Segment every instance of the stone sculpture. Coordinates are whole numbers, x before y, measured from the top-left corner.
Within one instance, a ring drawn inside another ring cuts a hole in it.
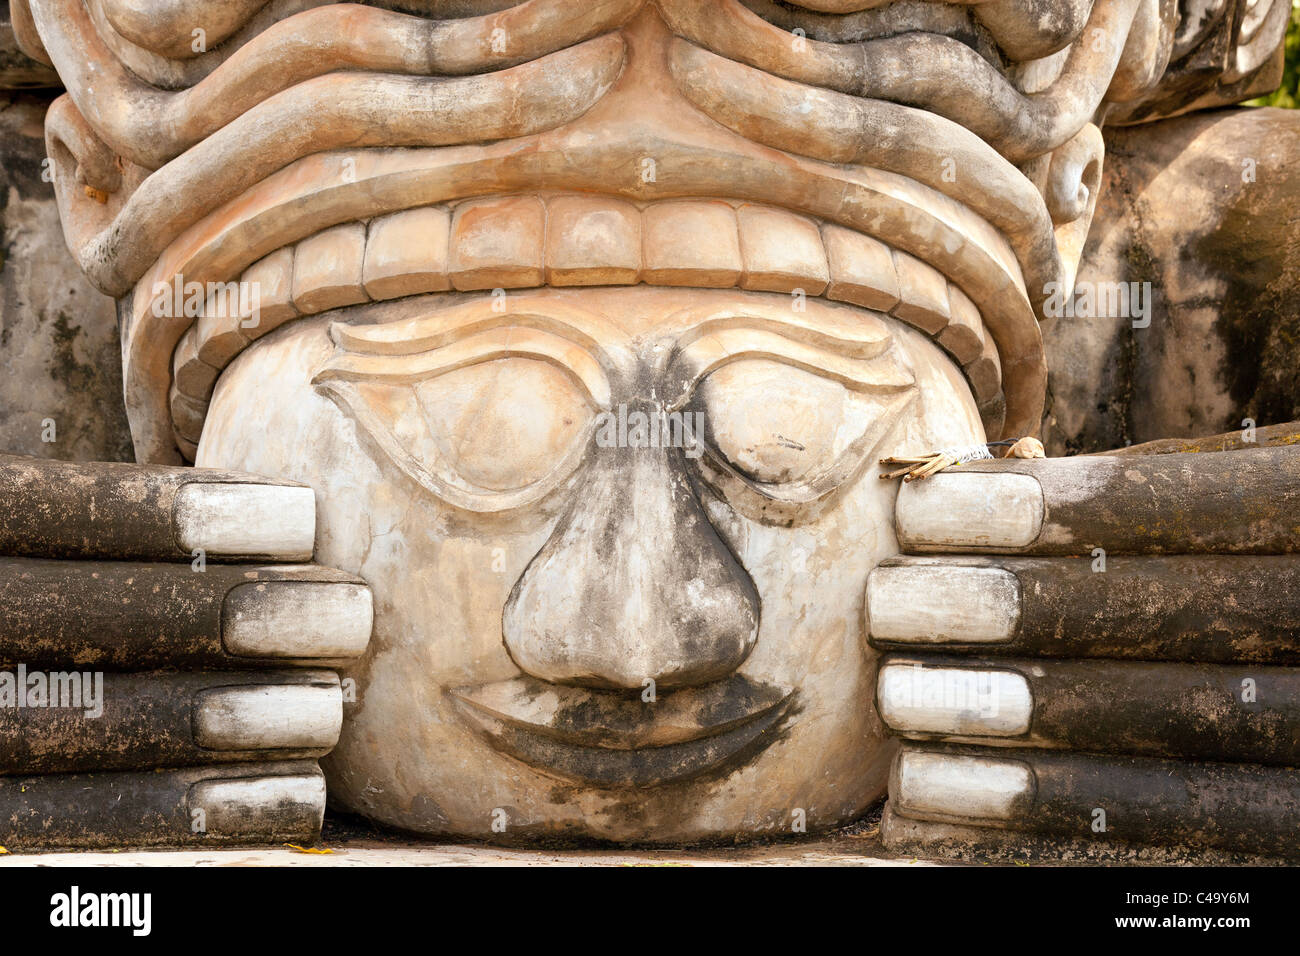
[[[351,576],[298,562],[311,559],[315,511],[312,489],[226,472],[113,464],[88,465],[1,456],[0,478],[7,502],[0,524],[0,810],[5,847],[219,844],[317,839],[321,829],[326,789],[316,761],[336,743],[342,719],[344,689],[331,667],[364,651],[371,629],[372,598],[364,583]]]
[[[884,829],[887,845],[967,853],[1168,860],[1189,844],[1214,851],[1220,861],[1295,855],[1299,806],[1300,672],[1296,670],[1296,504],[1300,497],[1300,461],[1291,447],[1280,446],[1209,453],[1107,456],[966,466],[900,491],[897,513],[902,549],[916,556],[889,559],[870,574],[867,597],[871,642],[890,653],[881,664],[877,701],[884,721],[909,741],[895,767]]]
[[[1029,548],[1057,504],[1032,497],[1065,462],[975,465],[898,490],[874,478],[877,460],[1036,434],[1042,422],[1048,371],[1040,325],[1072,291],[1102,183],[1105,122],[1135,123],[1246,98],[1275,84],[1285,3],[1222,3],[1209,12],[1158,0],[996,0],[978,5],[756,0],[462,0],[380,3],[18,0],[13,22],[26,52],[57,70],[68,91],[47,114],[47,142],[68,244],[89,279],[119,303],[126,407],[140,464],[230,469],[308,485],[316,494],[315,560],[365,581],[374,593],[374,633],[365,655],[341,671],[358,689],[325,769],[332,801],[379,822],[425,833],[505,839],[562,837],[669,843],[830,827],[851,820],[883,793],[898,749],[888,732],[969,743],[981,734],[908,715],[893,690],[945,598],[974,651],[1033,560],[899,558],[900,543],[945,551],[992,509],[1024,525],[1001,546]],[[891,834],[904,841],[908,809],[961,800],[971,776],[957,751],[908,747],[893,771]],[[1160,758],[1296,765],[1293,749],[1160,749]],[[995,500],[960,500],[961,482],[1010,468]],[[1028,788],[997,784],[999,819],[1029,815]],[[1294,552],[1295,530],[1273,527],[1253,553]],[[1282,458],[1265,487],[1295,496],[1295,462]],[[1017,684],[999,699],[998,733],[1014,737]],[[1065,724],[1044,746],[1093,750]],[[1201,644],[1169,660],[1233,664]],[[1269,818],[1270,838],[1244,849],[1277,854],[1282,823]],[[1047,774],[1046,763],[1022,762],[986,775]],[[1274,773],[1271,792],[1294,807],[1296,786]],[[1073,581],[1077,565],[1046,565],[1053,586]],[[1044,652],[1018,631],[1017,660]],[[1291,663],[1282,650],[1248,657],[1268,666]],[[1065,657],[1128,655],[1072,646]],[[881,648],[904,654],[877,674]]]

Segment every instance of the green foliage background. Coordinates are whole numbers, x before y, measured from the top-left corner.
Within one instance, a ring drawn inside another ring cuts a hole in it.
[[[1270,95],[1249,101],[1247,105],[1260,105],[1293,108],[1300,107],[1300,0],[1292,0],[1292,9],[1285,42],[1285,61],[1283,81],[1279,89]]]

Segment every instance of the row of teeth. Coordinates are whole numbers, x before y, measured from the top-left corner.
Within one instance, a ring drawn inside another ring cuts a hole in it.
[[[210,304],[177,344],[170,401],[174,432],[181,450],[193,461],[210,397],[221,370],[252,342],[290,320],[348,306],[436,292],[638,284],[743,290],[824,297],[887,313],[927,334],[962,367],[991,432],[1000,429],[1001,366],[995,345],[972,301],[933,267],[870,236],[773,207],[716,200],[668,200],[641,206],[613,198],[571,195],[544,197],[530,195],[496,197],[407,210],[373,220],[338,225],[269,255],[248,268],[238,281],[258,287],[261,311],[255,327],[243,328],[248,316]]]

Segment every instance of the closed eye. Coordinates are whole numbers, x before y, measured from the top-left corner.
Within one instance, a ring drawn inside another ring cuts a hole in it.
[[[884,323],[858,312],[849,317],[823,311],[814,318],[771,306],[704,314],[691,335],[683,337],[667,364],[666,375],[672,407],[688,408],[703,420],[705,457],[701,460],[733,505],[764,521],[778,513],[784,521],[802,506],[826,498],[858,474],[869,455],[917,394],[911,363]]]
[[[793,505],[813,502],[828,495],[857,475],[872,451],[916,395],[913,387],[855,390],[834,379],[776,360],[757,358],[731,362],[707,375],[697,386],[689,406],[704,421],[705,453],[712,465],[730,474],[748,489],[767,499]]]
[[[547,332],[513,327],[487,330],[430,350],[403,355],[336,352],[314,378],[314,383],[342,405],[397,467],[424,488],[453,505],[474,511],[495,513],[535,502],[572,474],[581,461],[593,428],[596,410],[608,404],[608,382],[601,367],[582,346]]]

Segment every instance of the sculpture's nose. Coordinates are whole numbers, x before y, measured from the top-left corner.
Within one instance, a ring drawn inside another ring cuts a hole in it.
[[[503,614],[504,641],[514,661],[530,675],[553,682],[608,688],[643,688],[650,679],[660,688],[701,684],[725,677],[741,664],[753,647],[759,619],[759,599],[752,581],[709,522],[687,475],[681,449],[605,448],[598,451],[591,482],[516,583]]]

